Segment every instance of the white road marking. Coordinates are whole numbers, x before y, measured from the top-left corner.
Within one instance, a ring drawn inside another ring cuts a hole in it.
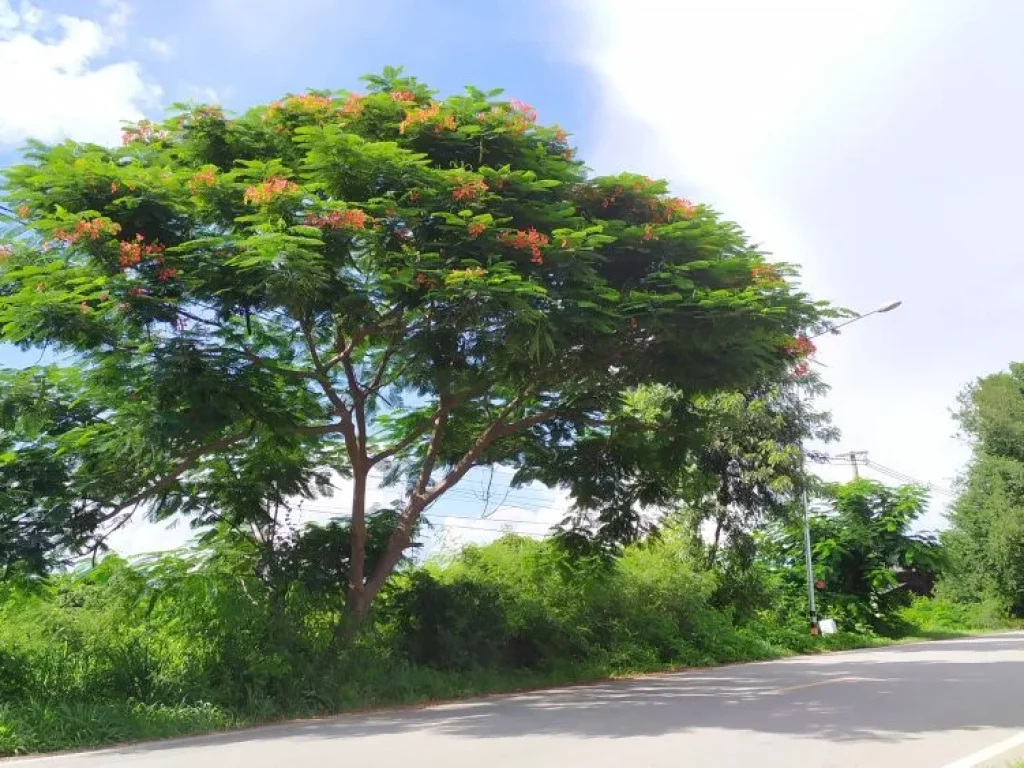
[[[994,744],[942,767],[943,768],[974,768],[1016,747],[1024,745],[1024,731],[1014,736]]]

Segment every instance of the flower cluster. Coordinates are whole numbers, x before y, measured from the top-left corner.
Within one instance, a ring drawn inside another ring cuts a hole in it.
[[[764,284],[769,283],[778,283],[781,279],[773,266],[769,265],[757,265],[751,268],[751,277],[755,282]]]
[[[158,262],[166,247],[157,243],[145,243],[143,234],[137,234],[134,240],[119,242],[119,266],[124,270],[138,265],[144,257],[155,258]]]
[[[216,179],[215,170],[211,167],[207,167],[195,173],[187,183],[187,187],[191,195],[197,195],[204,188],[213,187],[216,183]]]
[[[504,232],[499,237],[500,241],[516,249],[523,250],[530,250],[532,263],[539,264],[543,263],[541,248],[549,243],[549,237],[539,232],[533,227],[528,230],[517,230]]]
[[[364,101],[364,97],[356,93],[350,93],[339,109],[339,113],[344,117],[352,118],[356,118],[360,116],[365,106]]]
[[[392,100],[399,103],[406,102],[414,102],[416,98],[414,94],[411,91],[403,90],[389,92],[389,95]]]
[[[793,374],[799,377],[806,376],[810,370],[807,359],[817,351],[813,341],[804,336],[798,336],[786,342],[781,349],[782,353],[785,357],[798,361],[793,369]]]
[[[16,214],[21,218],[27,218],[29,215],[29,207],[24,204],[18,206],[15,210]]]
[[[477,118],[480,122],[484,122],[493,117],[501,117],[509,131],[517,135],[524,133],[535,125],[537,118],[537,111],[530,105],[518,100],[512,100],[506,105],[494,105],[487,111],[478,113]],[[558,129],[561,133],[556,135],[556,141],[563,142],[566,137],[564,131]]]
[[[482,180],[478,179],[474,179],[461,183],[452,190],[451,195],[452,199],[457,201],[472,200],[476,199],[488,190],[488,185]]]
[[[470,237],[475,238],[482,234],[487,229],[487,225],[482,222],[472,222],[467,225],[467,231]]]
[[[399,124],[399,132],[404,135],[410,127],[422,123],[433,122],[435,133],[444,130],[454,130],[457,126],[454,114],[441,115],[441,104],[433,103],[428,106],[411,110]]]
[[[148,121],[142,121],[135,126],[127,128],[122,132],[122,144],[126,145],[135,141],[147,142],[163,140],[168,136],[167,131],[159,129],[154,125]]]
[[[652,224],[646,224],[644,230],[642,237],[643,241],[658,240],[659,238],[657,234],[654,230]]]
[[[269,203],[278,196],[298,190],[298,185],[282,177],[273,176],[261,183],[247,188],[243,197],[245,204],[256,205],[264,205]]]
[[[163,266],[156,275],[158,281],[165,282],[177,278],[180,272],[174,267]]]
[[[399,132],[404,135],[410,126],[426,122],[440,115],[440,104],[433,103],[427,107],[415,109],[409,112],[399,125]]]
[[[83,239],[98,240],[105,234],[114,235],[120,231],[120,225],[105,219],[97,218],[89,220],[80,220],[76,222],[73,229],[69,231],[59,228],[54,230],[53,235],[55,239],[69,245]]]
[[[325,111],[332,107],[332,101],[331,97],[312,94],[306,94],[298,96],[291,96],[285,99],[272,102],[263,115],[264,119],[269,119],[285,109],[293,109],[308,113]]]
[[[366,228],[368,224],[372,224],[372,220],[364,211],[354,208],[350,208],[341,211],[335,210],[330,211],[323,215],[309,214],[304,218],[304,224],[324,229],[348,229],[361,230]]]
[[[808,357],[816,352],[816,347],[812,341],[804,336],[799,336],[787,341],[783,348],[785,353],[789,358],[802,359]]]

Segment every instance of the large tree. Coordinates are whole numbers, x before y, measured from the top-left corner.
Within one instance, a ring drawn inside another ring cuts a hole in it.
[[[366,79],[368,91],[295,94],[232,118],[212,106],[183,107],[164,123],[128,126],[120,148],[72,143],[30,146],[25,162],[6,170],[5,198],[34,236],[8,243],[0,254],[0,325],[3,341],[50,352],[50,364],[2,374],[4,428],[0,483],[13,485],[0,500],[6,553],[30,535],[50,549],[88,547],[139,509],[158,517],[185,512],[197,519],[258,516],[289,498],[323,492],[333,472],[351,477],[348,612],[361,617],[407,548],[419,517],[476,466],[521,458],[527,445],[572,444],[580,432],[619,406],[622,391],[655,383],[689,394],[750,386],[786,366],[788,344],[824,312],[712,209],[670,196],[665,183],[634,174],[590,177],[560,128],[538,124],[530,106],[471,88],[443,100],[414,79],[389,70]],[[367,485],[377,470],[403,487],[387,546],[367,568]]]
[[[957,415],[963,434],[972,444],[972,458],[961,481],[960,493],[952,507],[950,517],[952,527],[942,536],[949,553],[949,569],[943,581],[943,589],[957,598],[968,600],[997,596],[1016,616],[1024,615],[1024,364],[1013,363],[1008,371],[980,378],[962,393]]]

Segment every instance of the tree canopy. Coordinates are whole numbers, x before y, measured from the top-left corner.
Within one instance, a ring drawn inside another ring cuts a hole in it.
[[[961,491],[951,509],[951,529],[944,534],[950,560],[948,574],[942,586],[962,599],[997,598],[1017,616],[1024,615],[1024,364],[1013,363],[1007,371],[981,378],[962,393],[957,415],[964,435],[972,444],[972,457],[961,482]]]
[[[543,125],[527,104],[473,88],[444,99],[413,78],[392,69],[365,79],[366,93],[320,91],[291,96],[233,117],[210,105],[181,105],[167,121],[127,125],[120,148],[74,143],[29,146],[24,161],[5,170],[4,196],[28,232],[0,245],[0,340],[48,353],[39,365],[0,373],[0,560],[11,562],[93,547],[138,510],[157,518],[183,513],[201,522],[261,519],[289,499],[331,492],[336,475],[351,477],[348,603],[355,615],[364,611],[409,545],[419,517],[473,467],[497,462],[522,465],[602,429],[603,417],[621,409],[623,393],[658,384],[689,397],[722,389],[745,391],[788,367],[801,350],[799,335],[830,311],[798,290],[791,267],[770,263],[739,229],[709,208],[670,195],[666,183],[634,174],[591,176],[561,128]],[[372,471],[401,488],[386,547],[367,568],[367,486]]]

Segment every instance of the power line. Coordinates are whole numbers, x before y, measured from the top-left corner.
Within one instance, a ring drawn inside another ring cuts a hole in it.
[[[859,465],[871,469],[888,478],[904,484],[917,485],[949,498],[955,498],[956,494],[947,488],[927,481],[923,481],[906,473],[881,464],[868,458],[865,452],[859,452],[857,462],[851,461],[848,453],[829,457],[829,464],[841,466],[852,466]]]

